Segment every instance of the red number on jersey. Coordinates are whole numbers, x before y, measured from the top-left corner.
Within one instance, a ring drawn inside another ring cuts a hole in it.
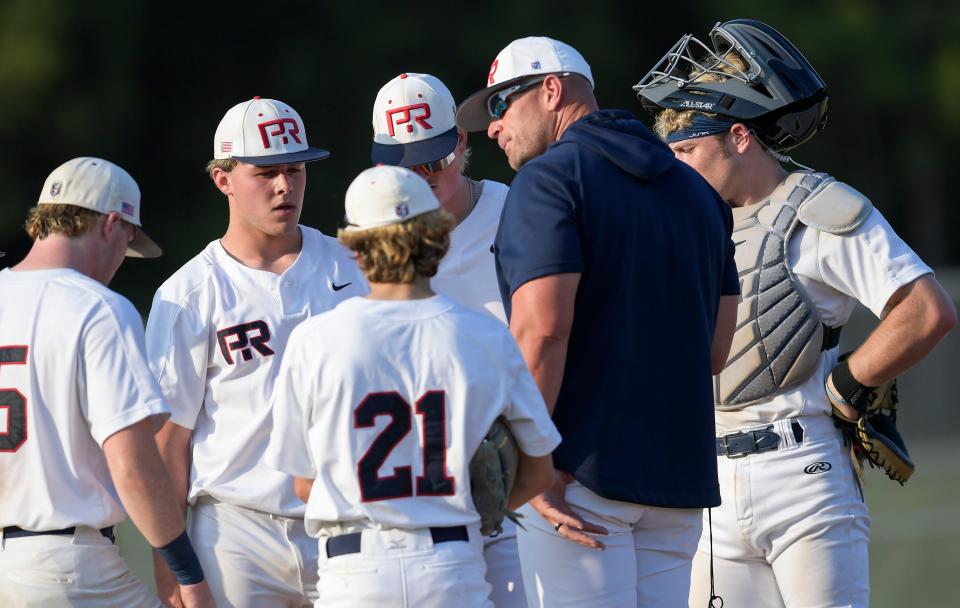
[[[398,393],[394,392],[369,393],[355,409],[354,428],[373,428],[377,416],[391,416],[391,421],[375,439],[358,463],[357,469],[362,501],[367,502],[414,496],[414,490],[411,466],[394,467],[392,476],[380,476],[380,470],[392,451],[412,429],[411,405]],[[416,401],[416,413],[423,416],[423,475],[416,478],[416,496],[449,496],[454,494],[455,480],[446,474],[445,450],[446,441],[445,396],[444,391],[429,391]]]
[[[0,452],[16,452],[23,444],[27,437],[27,414],[26,410],[27,398],[15,388],[0,388],[0,410],[6,410],[6,428],[0,427]],[[0,366],[26,364],[28,347],[24,345],[16,346],[0,346]]]

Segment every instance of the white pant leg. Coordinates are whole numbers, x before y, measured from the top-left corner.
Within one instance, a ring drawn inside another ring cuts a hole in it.
[[[692,561],[696,552],[702,529],[702,509],[675,509],[646,507],[643,515],[634,527],[634,536],[637,570],[637,606],[664,608],[674,607],[681,608],[687,606],[691,577]]]
[[[713,521],[716,591],[728,606],[747,605],[764,608],[799,607],[867,606],[869,602],[868,565],[869,516],[846,450],[829,417],[821,415],[799,418],[805,432],[801,446],[786,440],[786,448],[733,460],[723,456],[717,460],[723,505],[713,510]],[[703,606],[709,590],[709,555],[708,532],[706,523],[694,567],[691,606]],[[789,433],[787,420],[776,423],[783,434]],[[815,463],[829,463],[829,467],[821,466],[806,468]]]
[[[492,587],[491,599],[496,608],[527,608],[527,603],[523,583],[517,543],[517,525],[506,518],[503,523],[503,532],[495,538],[484,537],[484,548],[483,553],[486,564],[486,579]]]
[[[490,586],[486,581],[481,539],[477,525],[469,528],[469,541],[451,541],[434,545],[429,529],[409,530],[363,530],[361,541],[361,552],[328,558],[326,554],[326,537],[320,540],[319,578],[317,608],[490,608]]]
[[[604,499],[576,482],[567,487],[566,498],[571,507],[585,519],[603,526],[611,533],[599,539],[607,546],[603,551],[593,550],[560,537],[551,525],[527,505],[523,509],[525,530],[518,530],[518,542],[528,604],[532,606],[559,607],[623,608],[633,606],[686,606],[690,581],[689,568],[700,532],[700,509],[661,509]]]
[[[79,526],[73,535],[49,535],[0,539],[0,606],[51,608],[121,608],[136,607],[161,608],[160,600],[153,595],[130,573],[117,548],[97,530]]]
[[[809,425],[803,445],[764,470],[763,483],[793,497],[793,501],[771,497],[757,515],[779,524],[769,532],[770,560],[785,605],[789,608],[829,608],[840,607],[869,608],[869,532],[871,520],[845,446],[828,416],[801,418]],[[815,462],[830,463],[831,469],[822,473],[805,473],[806,467]]]
[[[282,608],[311,606],[316,597],[317,541],[306,534],[302,520],[271,515],[220,503],[201,502],[193,510],[190,525],[190,536],[203,568],[217,606],[241,608]]]
[[[715,594],[721,597],[725,606],[748,606],[752,608],[785,608],[771,566],[762,558],[747,558],[734,560],[721,558],[714,555],[714,568]],[[693,562],[689,604],[690,608],[707,608],[710,595],[710,551],[698,550]],[[703,533],[707,534],[706,526]]]

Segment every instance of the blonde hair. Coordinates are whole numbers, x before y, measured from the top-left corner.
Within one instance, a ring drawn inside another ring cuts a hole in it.
[[[212,159],[207,163],[205,168],[208,175],[213,179],[213,170],[217,168],[229,173],[237,166],[238,162],[235,158],[229,158],[227,159]]]
[[[75,237],[87,233],[103,214],[86,208],[67,204],[40,204],[30,209],[24,226],[27,233],[33,240],[42,239],[53,234],[62,234],[68,237]]]
[[[449,236],[454,224],[453,216],[442,210],[435,210],[400,223],[358,231],[338,230],[338,239],[345,246],[356,253],[356,260],[369,282],[377,283],[411,283],[418,277],[432,277],[436,274],[439,264],[449,247]]]
[[[691,110],[664,109],[656,116],[653,128],[658,137],[664,140],[672,133],[688,127],[692,124],[694,114],[699,113],[715,119],[718,114]],[[731,49],[723,56],[724,62],[717,64],[716,69],[730,74],[734,73],[734,68],[742,72],[748,71],[749,67],[737,51]],[[707,72],[696,78],[693,82],[719,82],[726,80],[724,76],[711,72]]]

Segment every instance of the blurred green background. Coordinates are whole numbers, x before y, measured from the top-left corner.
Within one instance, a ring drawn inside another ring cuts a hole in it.
[[[352,178],[369,165],[370,115],[375,94],[383,83],[402,71],[433,73],[460,99],[482,86],[491,60],[512,38],[545,34],[578,47],[593,68],[600,105],[641,111],[631,88],[681,35],[692,31],[703,37],[716,21],[749,16],[769,23],[797,44],[828,84],[832,105],[828,128],[794,154],[797,160],[849,182],[869,196],[899,232],[936,271],[956,299],[960,294],[960,251],[960,213],[952,178],[960,128],[960,2],[844,2],[675,1],[658,3],[592,1],[354,2],[187,3],[144,1],[0,0],[0,244],[7,265],[21,258],[30,245],[21,225],[48,172],[67,159],[82,155],[101,156],[128,168],[143,190],[145,227],[166,252],[158,261],[128,260],[112,284],[145,314],[157,285],[226,229],[226,203],[203,173],[217,123],[228,108],[255,95],[282,99],[301,113],[311,145],[332,149],[331,159],[310,165],[303,222],[331,233],[342,215],[343,194]],[[875,519],[872,550],[873,606],[953,606],[952,585],[960,560],[960,407],[960,338],[955,332],[922,365],[903,376],[904,425],[919,471],[904,489],[872,472],[867,489]],[[472,175],[509,182],[513,175],[496,146],[478,133],[472,137]],[[846,346],[853,348],[873,323],[861,310],[844,336]],[[132,533],[123,531],[125,551],[138,554]],[[138,572],[148,573],[140,556],[133,558]]]

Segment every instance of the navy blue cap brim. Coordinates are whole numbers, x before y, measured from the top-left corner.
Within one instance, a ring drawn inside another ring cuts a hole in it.
[[[233,156],[232,158],[240,162],[257,166],[274,166],[284,164],[294,164],[315,161],[324,159],[330,156],[330,152],[326,150],[312,147],[302,151],[268,156],[248,157]]]
[[[381,144],[373,141],[371,149],[371,159],[374,165],[379,164],[407,167],[411,167],[437,161],[446,157],[456,149],[458,138],[458,130],[456,126],[437,136],[421,141],[405,144]]]

